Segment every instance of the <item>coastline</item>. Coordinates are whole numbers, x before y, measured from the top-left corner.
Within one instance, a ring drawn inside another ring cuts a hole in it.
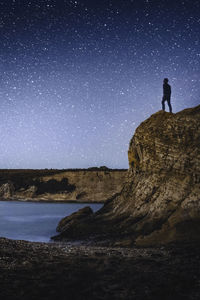
[[[112,196],[98,213],[93,213],[90,208],[84,208],[62,219],[57,226],[60,235],[52,237],[60,242],[42,243],[0,238],[0,278],[1,284],[0,295],[2,299],[22,300],[31,299],[88,299],[104,299],[171,300],[185,299],[190,300],[199,299],[200,291],[200,244],[199,235],[200,223],[199,214],[200,210],[199,199],[199,158],[196,154],[199,149],[199,119],[200,106],[174,114],[169,114],[163,111],[157,112],[139,126],[130,142],[128,154],[130,167],[128,172],[118,174],[100,170],[91,174],[78,171],[72,174],[76,181],[70,181],[65,172],[41,175],[37,181],[32,173],[30,178],[13,176],[13,181],[3,183],[1,191],[7,198],[24,199],[39,199],[45,196],[43,201],[50,200],[49,193],[54,197],[53,202],[63,196],[62,200],[71,194],[70,199],[83,203],[91,195],[90,199],[103,199],[102,195],[109,191]],[[109,189],[104,189],[109,181]],[[81,183],[79,190],[75,188]],[[123,186],[118,186],[119,181]]]
[[[82,200],[84,201],[76,200],[56,200],[48,199],[50,200],[42,199],[33,199],[35,198],[27,199],[11,198],[7,199],[9,198],[2,199],[1,197],[0,202],[24,202],[41,203],[66,203],[64,204],[71,203],[84,204],[88,205],[93,204],[104,204],[105,202],[105,200],[99,201],[92,201],[86,200],[88,201]]]
[[[0,170],[0,199],[5,200],[9,200],[43,202],[49,202],[90,203],[104,203],[109,198],[121,190],[126,179],[127,173],[127,169],[122,169],[116,170],[112,169],[92,168],[93,169],[57,170]]]

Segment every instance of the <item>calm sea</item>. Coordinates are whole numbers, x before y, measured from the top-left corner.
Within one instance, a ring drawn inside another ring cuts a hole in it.
[[[61,203],[39,203],[31,202],[9,201],[0,201],[0,237],[5,237],[13,239],[20,239],[29,241],[46,242],[50,242],[50,237],[56,234],[56,227],[60,219],[86,206],[90,206],[94,212],[101,208],[103,204],[97,204]]]

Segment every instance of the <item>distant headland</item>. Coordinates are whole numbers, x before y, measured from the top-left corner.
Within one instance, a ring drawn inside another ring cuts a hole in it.
[[[128,154],[129,162],[129,169],[127,178],[120,192],[108,200],[100,211],[96,212],[95,214],[85,210],[79,212],[73,216],[74,220],[71,220],[72,216],[63,219],[57,228],[60,233],[55,239],[63,240],[72,238],[81,239],[96,235],[98,239],[109,240],[110,244],[131,246],[136,244],[140,246],[145,246],[163,244],[181,241],[199,241],[200,231],[200,157],[199,153],[200,141],[200,105],[197,107],[186,109],[175,114],[159,111],[140,124],[130,142]]]
[[[5,169],[0,170],[0,199],[3,200],[39,201],[54,202],[54,201],[69,202],[105,202],[110,197],[121,190],[122,186],[126,179],[127,169],[111,169],[105,166],[99,167],[91,167],[87,169],[64,169],[60,170],[56,169]]]

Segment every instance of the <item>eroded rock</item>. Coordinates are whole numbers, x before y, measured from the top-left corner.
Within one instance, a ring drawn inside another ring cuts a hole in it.
[[[87,236],[87,231],[85,225],[85,223],[87,227],[88,222],[90,222],[94,214],[92,210],[89,206],[87,206],[68,216],[62,219],[61,220],[56,228],[57,232],[60,232],[60,235],[52,237],[52,239],[57,240],[59,240],[66,237],[68,238],[72,238],[76,237],[77,238],[81,238],[85,237],[86,234]]]
[[[200,234],[200,106],[184,110],[176,114],[173,114],[162,111],[157,112],[139,126],[130,142],[128,154],[129,160],[129,169],[127,182],[125,183],[121,192],[107,201],[102,209],[93,216],[92,221],[88,219],[87,234],[90,235],[96,233],[103,237],[107,236],[114,243],[123,244],[125,240],[130,244],[146,245],[159,244],[163,244],[176,241],[191,240],[199,240]],[[88,229],[91,223],[91,230]]]
[[[108,169],[104,166],[99,168],[94,168],[75,170],[18,170],[6,170],[0,171],[0,189],[1,192],[0,197],[6,194],[5,198],[9,200],[36,201],[61,201],[65,202],[69,201],[80,202],[104,202],[115,193],[120,191],[123,185],[126,180],[127,170],[116,170]],[[8,193],[8,186],[12,185],[15,189],[11,189]],[[3,185],[1,185],[2,181]]]
[[[4,199],[8,199],[12,197],[15,191],[14,186],[12,183],[13,182],[9,182],[7,183],[6,183],[0,186],[0,197]]]

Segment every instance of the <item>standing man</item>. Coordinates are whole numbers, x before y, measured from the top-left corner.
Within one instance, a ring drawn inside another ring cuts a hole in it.
[[[167,101],[169,108],[170,113],[172,113],[172,107],[170,102],[171,98],[171,87],[168,83],[168,78],[164,78],[163,85],[163,92],[162,105],[162,109],[165,110],[165,101]]]

